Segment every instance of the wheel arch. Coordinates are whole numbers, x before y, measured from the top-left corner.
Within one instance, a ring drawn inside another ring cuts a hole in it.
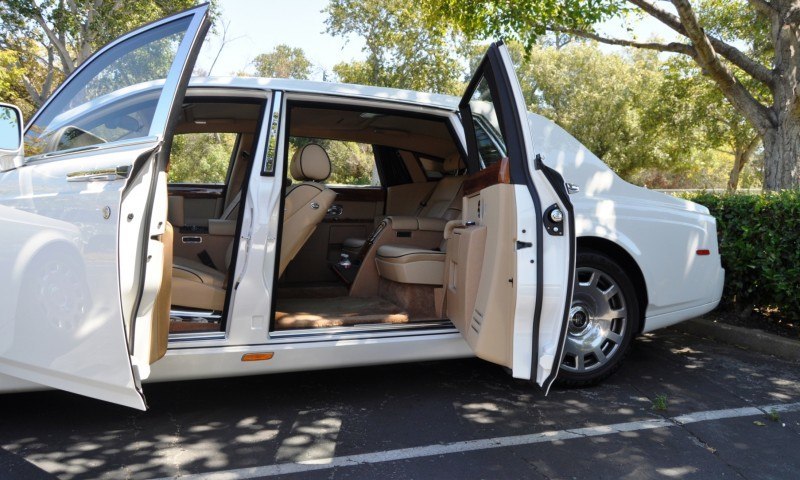
[[[641,332],[644,326],[647,306],[649,302],[646,282],[641,269],[633,257],[622,247],[616,243],[604,238],[589,236],[581,236],[577,238],[577,251],[593,251],[607,255],[621,267],[629,276],[635,290],[639,309],[639,315],[637,333]]]

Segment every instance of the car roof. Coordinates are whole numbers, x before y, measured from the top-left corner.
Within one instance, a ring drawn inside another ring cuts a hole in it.
[[[457,111],[460,99],[455,96],[399,89],[339,83],[289,79],[279,79],[252,77],[193,77],[190,81],[190,87],[217,87],[280,90],[301,93],[332,95],[356,98],[386,101],[444,109],[451,111]]]

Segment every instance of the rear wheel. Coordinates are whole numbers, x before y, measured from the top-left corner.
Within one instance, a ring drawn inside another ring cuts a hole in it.
[[[578,387],[596,384],[614,373],[620,366],[630,347],[631,341],[638,329],[639,309],[634,287],[627,274],[613,259],[602,253],[591,251],[578,252],[576,263],[575,286],[569,317],[569,323],[564,356],[558,377],[559,384]]]

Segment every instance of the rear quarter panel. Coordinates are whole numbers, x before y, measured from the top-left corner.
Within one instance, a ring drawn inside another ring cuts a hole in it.
[[[644,331],[649,331],[700,315],[716,307],[720,299],[724,274],[719,255],[715,220],[703,206],[629,184],[620,178],[598,158],[564,130],[548,119],[531,113],[529,119],[536,151],[541,152],[545,164],[559,171],[566,181],[580,186],[580,192],[571,196],[575,209],[577,237],[597,237],[613,242],[623,248],[637,263],[645,279],[648,301]],[[698,255],[696,250],[709,249],[710,255]]]

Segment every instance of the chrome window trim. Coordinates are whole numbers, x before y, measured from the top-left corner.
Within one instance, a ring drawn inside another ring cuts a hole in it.
[[[283,110],[283,101],[284,91],[272,91],[272,98],[270,107],[268,134],[265,145],[261,173],[262,176],[273,176],[275,172],[275,168],[277,160],[278,146]]]
[[[59,157],[72,155],[78,153],[97,152],[101,152],[105,150],[110,150],[145,144],[156,144],[161,140],[157,137],[149,136],[130,139],[126,139],[82,147],[77,147],[48,153],[27,158],[26,164],[42,162],[42,161],[55,159]]]

